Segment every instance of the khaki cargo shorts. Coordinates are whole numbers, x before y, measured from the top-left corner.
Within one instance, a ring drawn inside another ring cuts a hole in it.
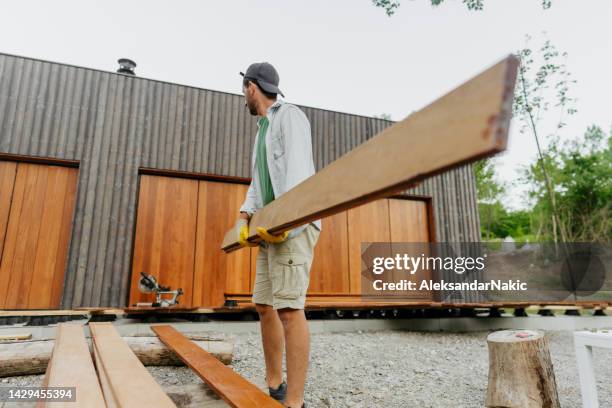
[[[261,243],[256,262],[256,274],[252,299],[253,303],[270,305],[275,309],[289,308],[294,309],[303,309],[309,283],[310,269],[313,258],[313,251],[319,236],[319,231],[314,225],[310,224],[297,235],[281,243],[275,244]]]

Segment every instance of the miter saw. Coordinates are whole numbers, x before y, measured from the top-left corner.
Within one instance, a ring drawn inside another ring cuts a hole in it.
[[[181,288],[172,291],[170,287],[160,285],[154,276],[141,272],[141,277],[138,284],[139,290],[143,293],[149,294],[150,293],[155,293],[156,297],[156,301],[153,303],[137,303],[136,306],[166,307],[174,306],[178,304],[178,297],[183,294],[182,288]],[[165,295],[170,295],[173,297],[164,299],[161,297]]]

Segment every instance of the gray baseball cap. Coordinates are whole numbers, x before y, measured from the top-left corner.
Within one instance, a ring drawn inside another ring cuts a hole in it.
[[[284,97],[284,95],[278,87],[279,83],[279,75],[275,68],[269,62],[262,62],[260,63],[253,63],[247,68],[246,73],[240,72],[240,73],[244,78],[252,80],[258,84],[263,90],[269,93],[279,94]]]

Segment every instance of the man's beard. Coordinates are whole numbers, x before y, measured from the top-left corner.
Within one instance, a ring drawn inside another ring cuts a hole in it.
[[[255,104],[251,104],[247,102],[246,101],[246,105],[249,110],[250,114],[254,116],[257,116],[258,113],[256,108]]]

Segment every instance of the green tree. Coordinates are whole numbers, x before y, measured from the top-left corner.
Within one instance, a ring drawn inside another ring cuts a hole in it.
[[[500,202],[500,199],[505,190],[505,186],[497,180],[495,173],[494,165],[491,159],[485,159],[474,163],[473,167],[475,175],[477,192],[477,199],[481,221],[481,234],[484,239],[490,239],[493,235],[492,230],[494,221],[498,219],[500,211],[503,207]]]
[[[520,62],[513,106],[513,114],[521,123],[520,133],[529,133],[533,136],[537,146],[538,158],[537,164],[540,177],[531,177],[530,181],[534,183],[541,183],[547,194],[550,218],[552,225],[552,238],[555,243],[561,238],[561,242],[567,242],[567,237],[564,230],[560,228],[559,212],[557,206],[554,181],[551,175],[554,165],[551,161],[559,140],[558,130],[565,126],[565,118],[576,113],[574,106],[576,100],[570,96],[570,86],[575,83],[565,64],[567,53],[560,53],[548,39],[535,53],[529,46],[532,37],[526,36],[526,47],[518,51]],[[543,114],[549,114],[552,110],[559,118],[555,131],[548,138],[553,141],[548,146],[547,150],[543,149],[541,130],[539,125]]]
[[[544,160],[549,171],[549,176],[556,187],[554,192],[558,215],[558,227],[569,242],[604,242],[608,243],[612,241],[612,130],[608,136],[600,127],[590,126],[582,137],[563,143],[558,143],[545,151]],[[534,163],[523,171],[523,180],[531,186],[530,195],[535,202],[532,212],[532,217],[536,222],[536,235],[544,239],[552,236],[554,232],[546,221],[550,217],[553,210],[544,187],[544,178],[541,165]]]

